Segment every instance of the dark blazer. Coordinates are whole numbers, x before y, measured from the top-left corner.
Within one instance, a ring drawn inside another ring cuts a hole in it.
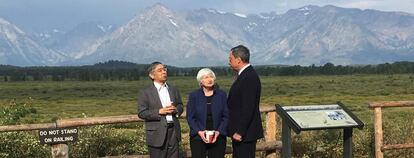
[[[232,85],[229,94],[227,103],[229,110],[229,115],[228,136],[232,137],[231,136],[235,133],[239,133],[242,137],[242,141],[254,141],[258,139],[263,138],[263,130],[259,108],[260,97],[261,93],[261,83],[258,75],[252,66],[248,66],[237,78]]]
[[[187,110],[186,108],[187,119],[190,129],[190,137],[197,136],[198,131],[202,131],[206,129],[207,109],[207,100],[202,89],[196,90],[189,94],[188,101]],[[227,96],[225,92],[219,89],[215,89],[212,100],[212,110],[213,124],[213,128],[220,132],[220,135],[226,136],[227,134],[228,115],[227,100]]]
[[[147,145],[155,147],[159,147],[162,146],[166,137],[167,127],[167,122],[165,116],[159,115],[159,110],[162,106],[156,87],[151,82],[151,85],[141,91],[138,97],[138,117],[145,120],[146,133],[146,137]],[[177,118],[182,114],[183,110],[183,106],[180,94],[178,90],[174,87],[168,84],[167,83],[171,101],[176,105],[177,110],[177,114],[172,116],[175,124],[175,132],[178,133],[177,137],[178,141],[181,141],[181,135],[180,126],[179,122]]]

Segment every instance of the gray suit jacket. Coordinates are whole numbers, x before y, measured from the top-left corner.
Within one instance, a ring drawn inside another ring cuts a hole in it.
[[[147,145],[155,147],[162,147],[163,143],[166,138],[167,126],[167,122],[165,116],[159,115],[159,110],[162,106],[156,87],[151,83],[150,86],[140,91],[138,98],[138,117],[145,120],[146,132],[146,137]],[[168,89],[170,96],[171,101],[176,105],[177,110],[177,114],[172,116],[175,124],[175,131],[179,143],[181,141],[181,137],[180,124],[177,118],[182,114],[183,110],[183,106],[180,94],[178,90],[174,87],[168,84]]]

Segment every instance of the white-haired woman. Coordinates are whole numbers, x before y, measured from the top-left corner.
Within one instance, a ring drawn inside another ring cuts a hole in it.
[[[208,68],[202,68],[197,75],[197,80],[201,88],[198,89],[190,93],[186,111],[187,115],[187,119],[190,129],[190,144],[192,157],[200,158],[204,158],[208,155],[209,158],[223,158],[225,154],[226,142],[226,137],[227,133],[226,130],[228,121],[227,97],[226,93],[218,88],[215,83],[216,76],[212,70]]]

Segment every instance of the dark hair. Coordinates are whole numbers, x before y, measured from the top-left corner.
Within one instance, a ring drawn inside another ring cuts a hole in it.
[[[250,53],[248,48],[242,45],[238,45],[238,46],[232,48],[231,51],[232,55],[236,58],[240,58],[244,63],[249,63]]]
[[[147,69],[148,74],[150,74],[155,70],[156,66],[162,64],[161,62],[156,61],[152,63],[151,63]]]

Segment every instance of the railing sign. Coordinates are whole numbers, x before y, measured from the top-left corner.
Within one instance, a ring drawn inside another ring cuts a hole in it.
[[[74,142],[78,140],[78,129],[76,128],[55,128],[53,129],[49,129],[39,130],[39,136],[40,144],[63,144],[69,142]]]

